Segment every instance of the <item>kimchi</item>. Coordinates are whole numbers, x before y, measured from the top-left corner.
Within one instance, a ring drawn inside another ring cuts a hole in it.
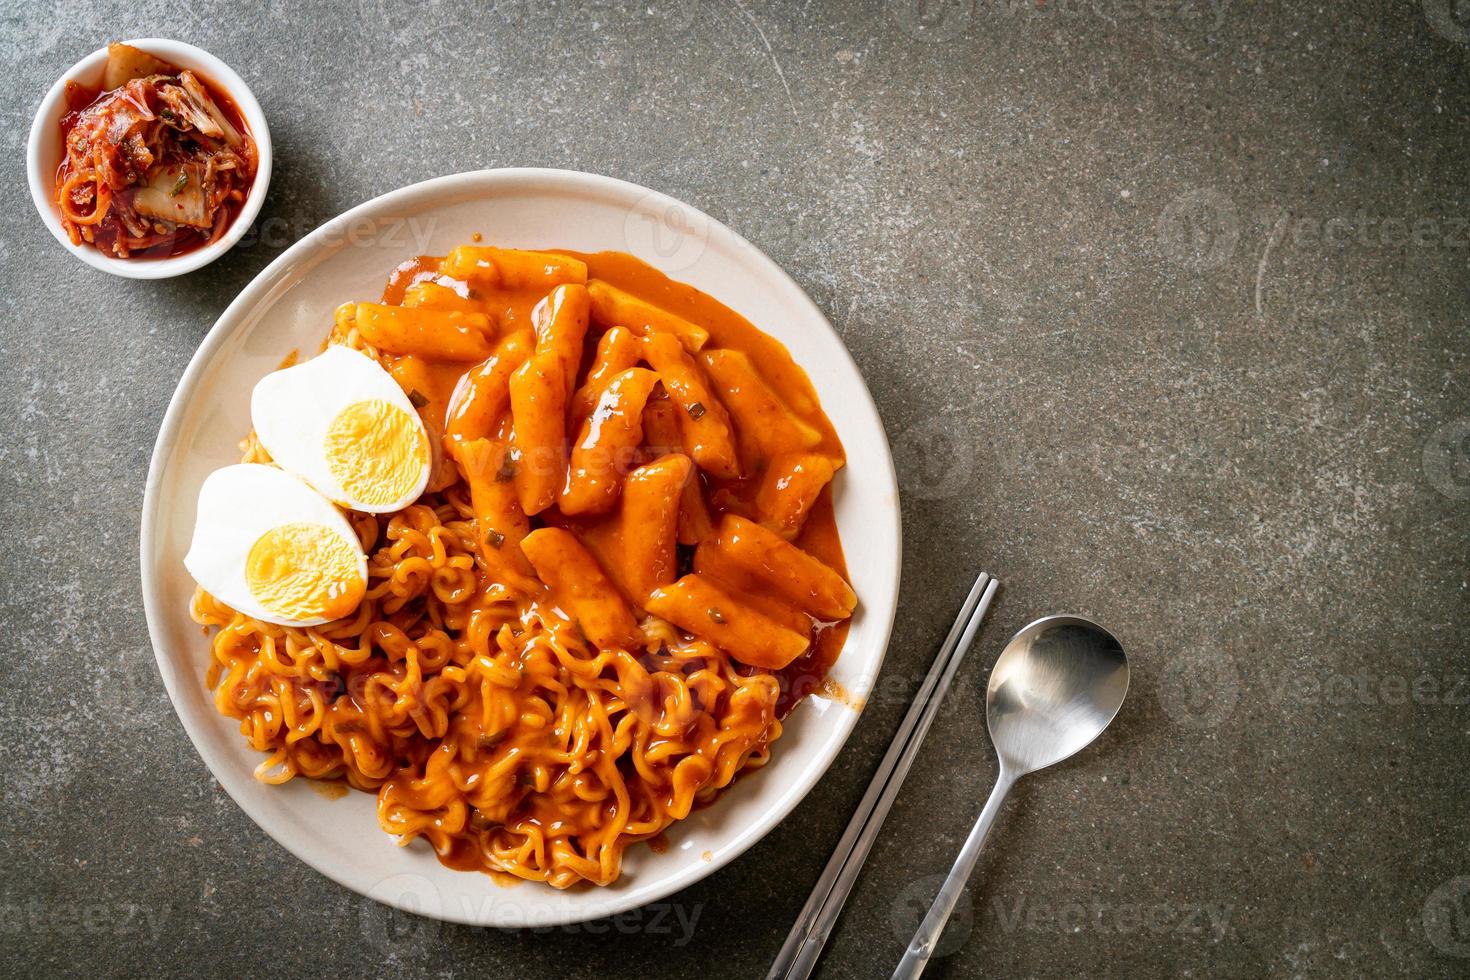
[[[60,122],[66,155],[56,174],[56,200],[63,226],[74,245],[88,244],[118,258],[173,256],[218,240],[242,210],[259,166],[257,148],[238,110],[226,94],[196,75],[137,49],[115,43],[111,45],[101,88],[89,89],[73,84],[69,89],[71,109]]]

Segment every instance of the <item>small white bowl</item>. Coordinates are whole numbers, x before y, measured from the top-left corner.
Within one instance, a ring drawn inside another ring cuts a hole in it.
[[[176,257],[117,259],[88,244],[73,245],[63,227],[55,200],[55,175],[64,155],[59,123],[67,110],[66,87],[69,81],[95,86],[100,83],[108,53],[105,46],[79,61],[58,79],[43,99],[32,124],[27,149],[28,180],[35,206],[52,235],[71,253],[94,268],[129,279],[166,279],[199,269],[223,255],[238,242],[252,224],[265,201],[272,170],[272,148],[268,126],[262,109],[245,82],[224,62],[200,48],[174,40],[147,38],[123,42],[182,68],[197,72],[229,94],[241,113],[258,150],[259,162],[255,179],[243,208],[220,240]]]

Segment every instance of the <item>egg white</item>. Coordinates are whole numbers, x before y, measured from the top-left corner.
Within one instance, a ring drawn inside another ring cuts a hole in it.
[[[263,534],[281,525],[302,522],[322,525],[349,541],[358,556],[358,572],[367,582],[367,563],[358,538],[339,509],[299,479],[274,466],[259,464],[236,464],[216,470],[206,478],[200,490],[193,539],[184,560],[185,567],[203,589],[232,608],[251,617],[284,626],[312,626],[327,622],[328,618],[290,619],[265,608],[253,596],[246,579],[246,561],[252,547]]]
[[[423,493],[431,474],[433,460],[430,452],[421,473],[404,496],[386,503],[372,504],[354,497],[332,473],[325,450],[327,430],[343,409],[361,401],[382,400],[405,411],[426,448],[431,445],[416,408],[393,377],[367,354],[335,344],[313,359],[269,374],[258,382],[252,394],[251,413],[256,436],[277,464],[294,473],[332,501],[351,509],[368,513],[392,513],[409,505]]]

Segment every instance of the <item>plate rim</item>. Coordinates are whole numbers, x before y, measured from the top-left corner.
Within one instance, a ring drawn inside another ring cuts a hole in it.
[[[717,234],[727,236],[770,275],[787,284],[831,335],[861,390],[862,408],[872,416],[874,438],[885,464],[881,471],[865,473],[864,479],[883,481],[878,490],[893,502],[892,589],[874,601],[864,597],[867,614],[875,615],[877,647],[867,691],[874,691],[891,643],[902,573],[902,513],[892,449],[875,400],[850,351],[823,311],[781,266],[736,231],[699,209],[669,195],[626,180],[588,172],[556,168],[512,167],[465,171],[416,182],[373,197],[324,222],[286,249],[248,282],[220,314],[196,348],[171,395],[150,457],[142,504],[139,544],[142,596],[150,643],[175,715],[206,768],[234,802],[267,837],[326,878],[364,897],[409,913],[441,921],[481,927],[512,928],[528,924],[491,921],[483,904],[476,913],[464,907],[423,908],[409,896],[377,894],[338,874],[301,842],[276,832],[269,817],[232,788],[240,777],[231,761],[218,757],[181,711],[175,689],[179,682],[167,656],[153,542],[159,530],[161,484],[168,457],[187,418],[184,407],[221,347],[231,338],[254,305],[269,300],[278,283],[298,264],[324,246],[333,229],[363,218],[368,213],[420,195],[480,182],[486,187],[526,180],[542,180],[580,191],[635,197],[637,203],[687,212]],[[838,736],[761,819],[740,831],[711,859],[684,867],[651,886],[652,894],[616,898],[586,915],[570,903],[530,925],[555,927],[600,919],[657,902],[701,880],[735,860],[774,830],[815,788],[847,745],[867,702],[838,712]],[[252,770],[243,776],[254,784]]]

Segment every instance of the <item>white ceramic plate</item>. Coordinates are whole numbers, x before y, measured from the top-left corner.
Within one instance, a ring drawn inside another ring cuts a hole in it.
[[[333,880],[391,906],[449,921],[505,927],[555,925],[608,916],[658,900],[696,881],[740,855],[788,814],[826,771],[848,736],[879,672],[894,617],[900,566],[900,519],[893,464],[881,421],[857,368],[825,317],[793,281],[755,247],[703,213],[664,195],[615,179],[567,171],[513,169],[460,174],[413,185],[368,202],[317,229],[278,258],[239,295],[207,335],[183,376],[163,422],[147,480],[141,535],[142,586],[150,632],[166,687],[180,719],[214,776],[247,813],[280,844]],[[741,779],[715,803],[670,827],[667,851],[630,847],[617,883],[562,891],[531,883],[502,887],[483,874],[445,870],[423,841],[402,849],[377,826],[374,796],[360,792],[330,800],[304,779],[270,787],[252,778],[261,755],[247,748],[235,722],[217,714],[204,683],[209,644],[187,614],[193,583],[181,565],[192,528],[198,488],[209,471],[238,460],[237,443],[249,427],[249,391],[294,348],[315,352],[340,302],[378,296],[391,269],[415,254],[443,254],[478,231],[493,245],[628,251],[719,299],[783,342],[808,373],[848,452],[848,465],[836,481],[836,513],[853,585],[861,601],[846,645],[830,676],[846,694],[841,699],[809,696],[791,713],[768,766]]]

